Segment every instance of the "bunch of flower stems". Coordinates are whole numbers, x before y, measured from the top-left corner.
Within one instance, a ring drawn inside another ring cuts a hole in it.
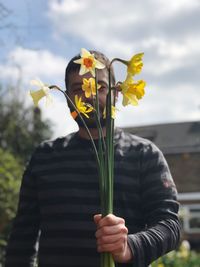
[[[67,94],[56,85],[49,86],[50,89],[56,89],[63,93],[67,99],[76,111],[78,115],[82,121],[90,139],[95,153],[98,170],[99,177],[99,181],[101,213],[103,217],[109,214],[113,213],[113,187],[114,165],[114,120],[112,117],[112,106],[115,106],[115,90],[112,91],[111,82],[111,77],[110,68],[108,68],[108,75],[109,79],[108,83],[108,90],[106,102],[106,134],[104,138],[100,120],[99,102],[98,95],[97,83],[98,79],[96,70],[95,80],[96,92],[96,97],[93,96],[93,102],[96,121],[98,132],[98,147],[96,147],[95,143],[91,134],[81,114],[73,102]],[[101,267],[115,267],[114,261],[110,253],[105,252],[101,254]],[[112,96],[114,93],[114,97]]]

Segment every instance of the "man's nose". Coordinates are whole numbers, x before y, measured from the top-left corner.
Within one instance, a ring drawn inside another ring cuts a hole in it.
[[[91,94],[89,97],[87,97],[85,96],[85,92],[83,92],[82,97],[83,102],[86,102],[90,104],[93,104],[94,100],[96,96]]]

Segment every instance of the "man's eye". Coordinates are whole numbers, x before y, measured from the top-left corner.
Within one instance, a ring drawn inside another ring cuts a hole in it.
[[[107,89],[107,87],[106,86],[102,86],[98,89],[102,91],[108,90]]]

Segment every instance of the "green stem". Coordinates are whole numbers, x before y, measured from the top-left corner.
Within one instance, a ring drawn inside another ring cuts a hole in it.
[[[115,62],[117,61],[122,63],[126,65],[128,65],[128,61],[118,58],[116,58],[112,59],[112,61],[110,63],[109,68],[110,70],[111,65]]]
[[[106,151],[104,161],[105,159],[105,165],[104,163],[105,168],[103,180],[104,180],[104,201],[105,209],[103,213],[102,212],[102,216],[105,216],[110,213],[113,213],[113,182],[114,154],[113,138],[114,130],[114,121],[112,118],[112,96],[111,79],[110,66],[108,70],[109,86],[109,90],[107,95],[106,104]],[[101,258],[101,267],[114,267],[115,265],[114,261],[111,254],[109,253],[102,253]]]
[[[95,83],[96,97],[94,102],[95,102],[94,104],[96,112],[96,120],[98,132],[98,151],[100,162],[100,169],[99,178],[100,192],[101,210],[102,213],[106,212],[105,211],[105,205],[104,201],[105,197],[104,198],[105,183],[104,179],[105,175],[105,166],[104,153],[106,148],[105,145],[104,136],[100,121],[100,115],[99,104],[98,89],[98,85],[97,72],[95,69]]]
[[[62,93],[63,93],[65,97],[70,103],[76,111],[78,114],[80,118],[83,123],[86,130],[90,139],[94,149],[97,162],[97,163],[100,168],[100,162],[98,154],[96,147],[96,146],[89,130],[81,114],[73,102],[67,94],[57,86],[56,85],[52,85],[48,87],[51,89],[56,89]]]
[[[105,142],[104,140],[104,136],[100,121],[100,116],[99,105],[98,90],[98,85],[97,72],[95,68],[95,82],[96,98],[95,105],[97,117],[97,127],[98,131],[99,139],[102,140],[102,144],[104,151],[106,148]]]

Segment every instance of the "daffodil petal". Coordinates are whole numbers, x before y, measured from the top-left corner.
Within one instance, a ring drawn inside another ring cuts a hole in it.
[[[88,69],[83,65],[81,65],[79,73],[79,75],[83,75],[88,72]]]
[[[85,93],[85,97],[88,98],[91,96],[91,91],[86,90]]]
[[[75,95],[75,105],[78,106],[78,95]]]
[[[95,68],[91,68],[90,71],[90,72],[94,78],[95,76]]]
[[[127,106],[129,104],[129,100],[124,94],[123,99],[122,105],[124,106]]]
[[[105,65],[101,62],[97,60],[95,60],[95,67],[98,69],[104,69],[105,67]]]
[[[52,99],[51,95],[47,95],[46,98],[46,104],[45,102],[46,107],[50,107],[48,106],[52,105],[53,101],[53,97]]]
[[[78,100],[77,106],[80,106],[82,101],[82,100],[81,96]],[[77,95],[77,97],[78,97],[78,96]]]
[[[41,87],[45,85],[38,79],[36,80],[37,79],[33,80],[31,80],[30,83],[31,85]]]
[[[89,117],[86,113],[82,112],[82,113],[86,118],[90,118]]]
[[[87,50],[85,48],[81,48],[81,57],[87,57],[91,56],[91,53]]]
[[[94,110],[93,107],[91,107],[87,109],[87,113],[89,113]]]
[[[82,64],[82,60],[83,62],[82,58],[78,59],[73,61],[73,62],[78,64]]]
[[[135,95],[131,95],[129,96],[128,94],[127,98],[129,99],[130,104],[135,105],[133,106],[137,106],[138,105],[138,101],[136,96]]]

